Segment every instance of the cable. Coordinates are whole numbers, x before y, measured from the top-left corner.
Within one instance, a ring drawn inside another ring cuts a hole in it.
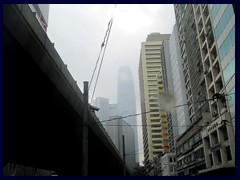
[[[149,113],[153,111],[149,111],[147,112],[139,113],[125,116],[114,118],[106,120],[100,121],[100,123],[114,120],[117,120],[130,117],[135,116],[136,116]],[[97,123],[99,123],[98,121]]]
[[[153,126],[151,125],[105,125],[105,124],[102,126],[141,126],[139,127],[148,126]],[[176,125],[172,125],[171,127],[190,127],[192,126],[190,125],[180,126]],[[206,127],[211,125],[203,126],[205,125],[195,125],[191,127],[193,127],[193,128],[196,127]],[[228,125],[231,126],[236,127],[233,125]],[[234,122],[236,121],[232,121],[230,122]]]
[[[95,122],[97,123],[100,123],[110,121],[121,119],[127,118],[129,117],[136,116],[149,113],[154,112],[152,111],[146,111],[148,112],[139,113],[125,116],[114,118],[106,120],[103,120],[99,122]],[[185,104],[180,105],[169,107],[167,107],[163,109],[159,109],[162,110],[170,109],[174,108],[178,108],[180,107],[189,105],[191,103],[187,103]],[[192,102],[192,104],[204,102],[214,100],[216,99],[205,99],[207,100],[195,101],[197,102]],[[236,93],[229,93],[231,94],[226,94],[223,96],[228,96]]]
[[[100,65],[97,76],[94,88],[91,100],[91,104],[92,102],[96,88],[98,81],[101,69],[103,60],[105,53],[108,41],[110,33],[110,30],[107,36],[106,46],[104,48],[103,55],[101,60]],[[110,29],[111,31],[112,22],[113,21],[108,22],[110,23]]]
[[[113,10],[111,18],[108,24],[108,27],[105,34],[104,39],[101,45],[101,49],[99,54],[98,57],[93,73],[89,84],[89,89],[90,89],[93,79],[94,76],[97,68],[98,63],[100,59],[102,51],[103,49],[103,52],[100,64],[98,71],[98,72],[94,88],[91,100],[91,104],[92,102],[96,88],[98,80],[102,65],[104,56],[105,54],[106,48],[108,43],[109,37],[111,30],[113,22],[114,13],[116,6],[115,4],[114,8],[114,12]]]

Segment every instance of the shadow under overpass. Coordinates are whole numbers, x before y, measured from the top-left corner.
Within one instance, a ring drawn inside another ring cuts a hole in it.
[[[8,163],[13,163],[55,171],[60,175],[81,175],[82,130],[83,110],[83,101],[82,94],[50,41],[31,11],[27,5],[12,5],[3,5],[3,41],[4,93],[4,135],[4,165]],[[89,148],[88,156],[89,165],[88,169],[89,175],[123,175],[123,160],[119,153],[104,130],[102,126],[97,123],[98,119],[93,112],[89,112],[88,120],[90,123],[88,136],[89,136]]]

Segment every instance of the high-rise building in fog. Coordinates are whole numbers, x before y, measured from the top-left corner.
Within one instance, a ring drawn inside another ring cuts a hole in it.
[[[101,97],[97,97],[93,102],[93,105],[101,109],[98,109],[100,110],[95,112],[107,133],[118,150],[123,157],[123,141],[122,137],[124,134],[125,138],[125,152],[126,156],[125,158],[127,167],[131,170],[133,170],[136,165],[135,151],[135,147],[134,130],[125,120],[125,117],[124,119],[119,115],[119,111],[118,104],[109,104],[109,99]],[[111,121],[107,121],[105,120],[109,120],[112,119]]]
[[[117,100],[119,112],[119,115],[123,117],[129,115],[137,114],[136,113],[136,108],[135,91],[133,79],[131,71],[127,66],[124,66],[120,68],[118,72],[118,89]],[[134,116],[130,117],[124,118],[125,123],[126,122],[133,128],[134,132],[134,139],[135,143],[131,145],[135,146],[134,147],[136,152],[138,152],[138,140],[137,121],[136,116]],[[137,163],[139,160],[139,155],[136,153],[135,157]]]
[[[167,125],[167,113],[163,106],[165,106],[163,102],[166,94],[167,85],[166,68],[163,61],[164,61],[165,56],[161,55],[166,52],[163,49],[164,40],[169,40],[170,34],[151,33],[147,37],[146,42],[142,42],[141,47],[139,69],[139,79],[141,102],[141,112],[147,112],[151,111],[150,113],[146,113],[142,114],[143,136],[144,158],[146,162],[153,160],[154,156],[160,154],[170,152],[169,143],[169,137]]]

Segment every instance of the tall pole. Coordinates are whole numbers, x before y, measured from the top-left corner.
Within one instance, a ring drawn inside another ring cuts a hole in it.
[[[126,157],[125,152],[125,144],[124,135],[122,135],[123,145],[123,154],[124,168],[124,176],[126,176],[126,168],[125,155]]]
[[[88,82],[86,81],[84,81],[84,92],[83,96],[84,112],[83,124],[82,143],[82,175],[84,176],[88,176],[88,120],[87,122],[88,116]]]

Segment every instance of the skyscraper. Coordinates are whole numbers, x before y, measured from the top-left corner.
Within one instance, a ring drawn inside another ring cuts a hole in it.
[[[200,48],[203,66],[205,71],[205,77],[208,99],[214,99],[209,102],[210,110],[212,117],[208,125],[202,132],[204,151],[206,163],[206,169],[199,172],[205,175],[217,174],[215,175],[221,175],[224,170],[228,170],[223,175],[235,175],[235,139],[234,134],[235,126],[235,14],[232,4],[214,4],[210,5],[204,4],[193,4],[194,12],[194,16],[197,23],[198,40],[201,48]]]
[[[176,4],[174,6],[179,38],[185,84],[187,91],[187,101],[189,104],[189,113],[191,124],[183,134],[177,139],[177,171],[178,175],[195,175],[199,174],[206,175],[233,175],[235,170],[235,147],[234,128],[232,121],[235,117],[235,24],[235,18],[234,7],[230,4]],[[197,158],[198,162],[193,165],[192,162]],[[200,128],[196,127],[193,125],[200,125]],[[190,159],[190,161],[185,161],[185,159]]]
[[[144,158],[146,162],[153,160],[154,155],[170,152],[168,139],[169,141],[167,126],[167,114],[164,108],[163,100],[159,99],[164,97],[166,88],[165,83],[166,77],[164,76],[163,59],[162,61],[163,56],[161,54],[165,52],[162,49],[164,40],[169,40],[170,36],[169,34],[152,33],[147,36],[146,42],[142,42],[141,47],[139,67],[139,84],[140,88],[141,104],[143,131]],[[148,112],[151,111],[150,113],[142,113],[144,112]]]
[[[127,168],[128,167],[132,171],[136,165],[135,151],[135,147],[134,130],[119,114],[119,111],[118,104],[109,104],[109,99],[101,97],[97,97],[93,102],[93,104],[99,108],[101,109],[100,110],[95,112],[107,133],[118,150],[123,157],[123,141],[122,137],[124,134],[125,138],[125,151],[126,157],[125,156]],[[109,121],[104,121],[106,120],[111,120]]]
[[[204,150],[203,148],[201,134],[202,129],[201,126],[208,122],[211,117],[209,110],[209,106],[207,100],[207,90],[205,81],[204,76],[204,71],[201,57],[200,46],[198,42],[196,22],[194,18],[194,12],[192,4],[176,4],[174,5],[176,20],[176,24],[178,31],[178,35],[183,71],[184,80],[184,84],[186,88],[186,94],[188,113],[190,124],[177,140],[176,146],[177,168],[177,175],[198,175],[198,171],[205,168]],[[191,159],[195,162],[194,167],[191,161],[187,161],[183,159]],[[199,159],[196,162],[195,159]]]
[[[173,78],[173,84],[175,104],[175,105],[180,107],[176,108],[177,120],[177,125],[178,133],[181,134],[185,131],[190,124],[190,122],[188,114],[188,107],[186,106],[179,106],[187,103],[186,92],[186,91],[183,72],[182,61],[180,50],[178,35],[177,27],[175,24],[170,38],[169,45],[170,50],[171,70]]]
[[[129,115],[137,114],[136,113],[136,109],[135,92],[133,80],[131,70],[126,66],[124,66],[120,68],[118,72],[118,89],[117,100],[119,111],[119,115],[123,117]],[[124,121],[130,125],[133,128],[134,132],[134,142],[135,140],[134,147],[136,153],[138,150],[138,138],[137,124],[137,120],[135,116],[130,117],[124,118]],[[137,152],[135,156],[136,162],[140,161],[139,160]]]

